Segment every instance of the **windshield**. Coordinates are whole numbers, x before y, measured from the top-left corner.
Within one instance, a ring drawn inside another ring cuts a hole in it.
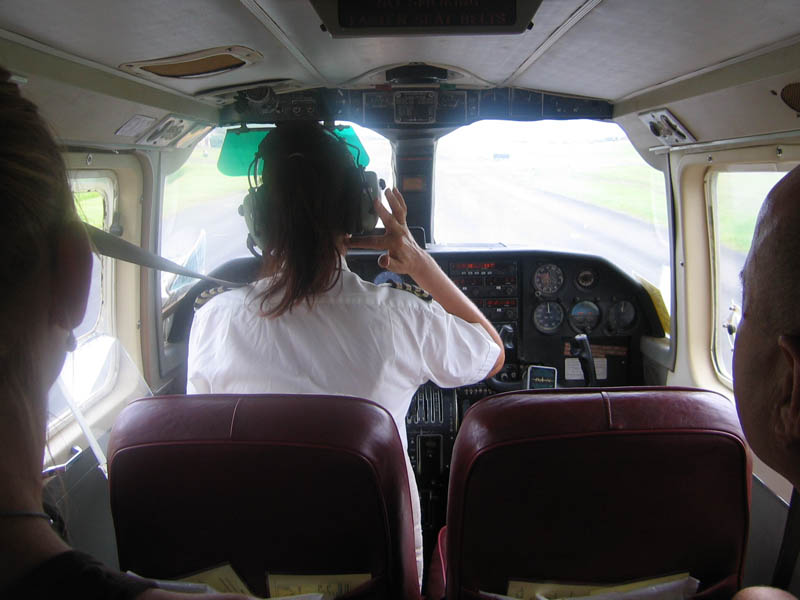
[[[664,174],[643,161],[618,124],[585,120],[524,122],[481,121],[459,129],[437,140],[435,169],[434,239],[439,244],[493,243],[598,255],[606,258],[633,275],[640,275],[658,287],[669,306],[670,288],[670,251]]]

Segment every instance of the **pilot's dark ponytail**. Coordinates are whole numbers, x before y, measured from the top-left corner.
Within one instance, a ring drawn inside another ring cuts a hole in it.
[[[338,282],[340,275],[340,249],[356,204],[351,197],[353,186],[347,184],[346,177],[353,172],[353,159],[346,146],[315,122],[291,122],[280,125],[268,135],[262,147],[264,166],[265,204],[260,225],[265,234],[263,275],[271,275],[270,283],[261,297],[262,314],[272,317],[280,315],[304,301],[311,305],[315,296],[329,290]]]

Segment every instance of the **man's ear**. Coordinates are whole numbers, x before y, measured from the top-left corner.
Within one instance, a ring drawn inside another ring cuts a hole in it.
[[[82,322],[86,310],[91,279],[92,263],[92,255],[87,232],[82,222],[76,220],[66,224],[59,230],[55,246],[57,253],[54,260],[51,313],[56,324],[65,329],[72,330]]]
[[[776,383],[781,394],[780,417],[781,422],[779,425],[782,429],[781,434],[786,437],[785,441],[793,443],[800,442],[800,336],[788,335],[781,335],[778,339],[778,344],[782,352],[786,368],[781,376],[782,380]]]

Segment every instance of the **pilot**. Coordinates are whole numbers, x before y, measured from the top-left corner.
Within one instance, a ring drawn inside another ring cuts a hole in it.
[[[800,486],[800,314],[792,304],[800,293],[800,168],[798,166],[777,183],[769,193],[760,210],[750,250],[742,273],[743,295],[743,312],[736,336],[734,354],[734,391],[740,420],[749,445],[762,460],[785,477],[796,487]],[[793,598],[790,594],[774,588],[755,587],[743,590],[735,597],[740,600]]]
[[[0,221],[0,346],[0,598],[50,599],[55,598],[166,600],[213,598],[217,600],[246,599],[237,595],[187,595],[156,589],[156,583],[131,577],[109,569],[90,556],[71,549],[51,528],[49,516],[43,511],[42,466],[46,436],[48,390],[58,376],[67,352],[75,349],[76,341],[72,330],[81,323],[86,309],[92,262],[88,239],[83,225],[77,217],[61,154],[33,104],[22,98],[9,73],[0,66],[0,187],[3,197],[3,217]]]
[[[187,382],[188,393],[306,393],[351,395],[376,401],[390,412],[406,449],[405,417],[417,388],[429,380],[444,388],[471,384],[497,372],[504,363],[503,345],[491,323],[414,240],[406,223],[407,208],[398,189],[386,189],[385,196],[391,210],[385,208],[378,197],[368,199],[386,226],[384,235],[352,238],[353,222],[362,193],[359,171],[346,144],[320,125],[306,120],[280,124],[262,141],[263,184],[246,213],[263,254],[262,278],[253,285],[217,295],[196,312],[190,337]],[[411,291],[366,282],[349,270],[344,256],[349,246],[385,251],[379,258],[380,267],[412,277],[426,292],[408,287]],[[422,577],[422,543],[419,500],[412,468],[406,456],[413,505],[418,573]]]

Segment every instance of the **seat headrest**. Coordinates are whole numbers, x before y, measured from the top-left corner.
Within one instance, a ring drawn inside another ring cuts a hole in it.
[[[403,446],[391,415],[376,403],[352,397],[268,394],[264,395],[215,395],[155,397],[135,401],[120,414],[109,442],[109,482],[121,567],[151,577],[174,578],[230,562],[255,594],[267,595],[265,573],[370,573],[378,582],[370,591],[386,598],[418,593],[411,504]]]
[[[451,467],[447,531],[448,599],[480,590],[505,594],[509,579],[598,583],[616,583],[687,571],[701,580],[701,591],[718,584],[721,596],[732,595],[740,583],[749,523],[750,459],[732,402],[717,393],[685,388],[620,388],[616,389],[545,390],[502,394],[479,401],[467,411],[455,445]]]

